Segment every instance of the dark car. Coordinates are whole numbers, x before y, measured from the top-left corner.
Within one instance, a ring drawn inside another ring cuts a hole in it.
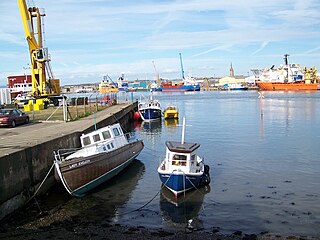
[[[14,127],[19,124],[28,123],[29,123],[29,118],[28,114],[25,113],[18,109],[0,109],[0,126],[5,126]]]

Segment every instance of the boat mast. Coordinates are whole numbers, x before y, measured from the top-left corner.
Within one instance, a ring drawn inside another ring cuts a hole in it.
[[[183,66],[181,53],[179,53],[180,58],[180,62],[181,68],[182,79],[185,79]]]
[[[181,145],[182,144],[184,144],[185,132],[185,117],[183,117],[182,133]]]
[[[285,66],[288,66],[288,58],[290,55],[289,54],[285,54],[284,56]]]

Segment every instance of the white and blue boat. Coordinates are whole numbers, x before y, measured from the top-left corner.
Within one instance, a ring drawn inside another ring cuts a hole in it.
[[[153,99],[152,94],[151,92],[150,97],[147,101],[144,102],[140,101],[138,105],[138,111],[142,120],[145,121],[150,121],[157,120],[161,119],[162,113],[160,103],[158,100]]]
[[[166,141],[166,156],[158,168],[158,172],[160,179],[164,186],[170,190],[177,197],[182,193],[192,189],[195,189],[201,186],[206,185],[210,183],[209,166],[204,164],[204,159],[197,155],[197,151],[201,144],[195,143],[188,143],[184,141],[185,121],[184,117],[183,122],[182,138],[181,142],[175,141]]]

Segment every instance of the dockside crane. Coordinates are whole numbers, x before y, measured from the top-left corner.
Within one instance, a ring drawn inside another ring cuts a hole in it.
[[[43,44],[42,19],[45,15],[39,8],[34,6],[28,7],[25,0],[17,0],[20,12],[25,34],[26,39],[29,47],[30,65],[31,69],[32,83],[32,91],[31,95],[37,99],[49,99],[55,104],[53,105],[58,105],[58,101],[60,94],[60,80],[53,77],[53,75],[50,64],[51,59],[49,58],[48,48],[44,47]]]
[[[182,60],[182,56],[181,53],[179,53],[180,59],[181,70],[182,80],[186,79],[185,78],[183,66]]]

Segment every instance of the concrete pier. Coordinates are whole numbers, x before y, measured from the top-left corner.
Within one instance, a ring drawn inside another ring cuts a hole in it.
[[[0,128],[0,220],[10,213],[26,204],[41,183],[52,166],[54,158],[53,151],[63,148],[67,149],[80,147],[79,137],[83,133],[89,132],[95,129],[95,125],[98,128],[118,122],[125,128],[128,122],[132,120],[134,111],[137,107],[137,102],[133,103],[123,103],[111,106],[104,110],[82,119],[72,122],[46,122],[32,123],[14,128]],[[55,182],[52,171],[42,187],[40,193],[45,191],[56,183]]]

